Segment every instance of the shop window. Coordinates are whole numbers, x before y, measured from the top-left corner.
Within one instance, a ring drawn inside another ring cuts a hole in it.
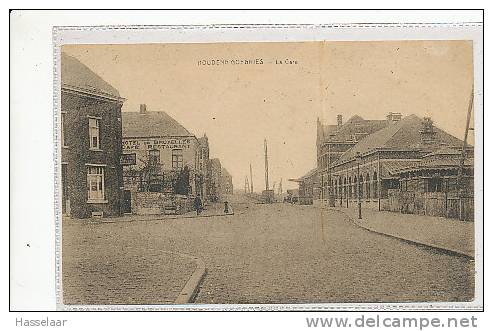
[[[89,118],[89,131],[90,145],[90,149],[95,149],[99,150],[100,148],[100,119],[94,118]]]
[[[183,167],[183,150],[181,149],[173,149],[172,152],[172,168],[175,169],[182,169]]]
[[[104,186],[104,167],[100,166],[87,166],[87,179],[88,201],[91,202],[100,202],[105,199]]]

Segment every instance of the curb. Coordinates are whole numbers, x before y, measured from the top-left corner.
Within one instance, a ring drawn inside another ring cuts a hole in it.
[[[175,300],[173,304],[183,304],[192,303],[195,299],[199,291],[200,286],[206,275],[207,271],[204,261],[200,258],[185,254],[179,253],[174,253],[184,257],[194,260],[197,265],[195,270]]]
[[[370,232],[392,238],[400,240],[409,244],[434,249],[439,251],[448,255],[452,255],[466,258],[471,260],[475,260],[475,256],[463,251],[461,251],[434,244],[426,243],[418,240],[401,237],[394,234],[379,231],[365,226],[361,224],[352,217],[343,211],[337,209],[333,209],[347,216],[350,221],[357,226],[361,228]]]
[[[222,213],[221,214],[199,215],[200,216],[194,215],[181,216],[171,217],[161,218],[159,217],[150,219],[146,219],[116,220],[112,220],[92,221],[88,221],[92,224],[96,224],[117,223],[129,223],[136,222],[157,221],[162,221],[180,219],[201,218],[217,217],[232,216],[234,215],[234,213],[230,213],[226,214]]]

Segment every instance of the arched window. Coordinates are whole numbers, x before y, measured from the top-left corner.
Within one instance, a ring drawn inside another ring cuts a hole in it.
[[[366,174],[365,189],[365,193],[366,193],[365,195],[366,199],[370,199],[370,188],[371,190],[370,181],[370,177],[368,173]]]
[[[357,199],[358,197],[357,179],[357,176],[354,176],[353,184],[354,188],[354,198]]]
[[[359,181],[359,190],[358,194],[361,199],[364,195],[362,194],[364,193],[363,190],[363,182],[364,184],[363,176],[364,175],[360,174]]]
[[[377,175],[376,171],[374,171],[373,176],[373,198],[376,199],[378,198],[378,184]]]

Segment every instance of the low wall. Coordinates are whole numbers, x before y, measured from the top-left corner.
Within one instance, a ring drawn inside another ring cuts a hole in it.
[[[191,211],[193,207],[193,203],[192,199],[186,196],[166,193],[154,192],[132,192],[132,213],[139,215],[150,215],[173,214],[182,214]]]

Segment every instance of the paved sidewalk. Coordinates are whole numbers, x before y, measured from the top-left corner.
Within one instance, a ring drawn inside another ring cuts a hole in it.
[[[454,219],[408,214],[404,214],[385,211],[378,211],[367,209],[362,209],[362,220],[358,220],[358,210],[355,208],[343,208],[337,207],[332,209],[338,210],[344,213],[348,216],[357,224],[369,230],[396,237],[409,241],[445,250],[474,258],[475,254],[474,249],[474,222],[467,222]]]
[[[154,244],[147,240],[146,236],[140,235],[134,237],[120,236],[115,240],[108,240],[106,236],[101,234],[102,228],[96,224],[74,225],[63,228],[63,236],[70,240],[63,240],[62,260],[63,266],[63,302],[67,305],[171,304],[175,302],[188,283],[190,278],[197,269],[198,263],[190,256],[176,252],[166,251],[160,248],[156,249]]]
[[[146,221],[166,220],[190,218],[200,218],[218,216],[226,216],[234,214],[234,209],[230,209],[230,212],[227,214],[224,213],[224,204],[220,203],[214,203],[209,205],[197,216],[196,211],[192,211],[182,214],[169,214],[141,215],[129,214],[119,217],[93,218],[81,220],[84,222],[89,223],[110,223],[123,222]],[[68,217],[64,217],[64,223],[74,223],[72,222],[80,223],[80,220],[72,219]],[[234,208],[234,205],[231,207]]]

